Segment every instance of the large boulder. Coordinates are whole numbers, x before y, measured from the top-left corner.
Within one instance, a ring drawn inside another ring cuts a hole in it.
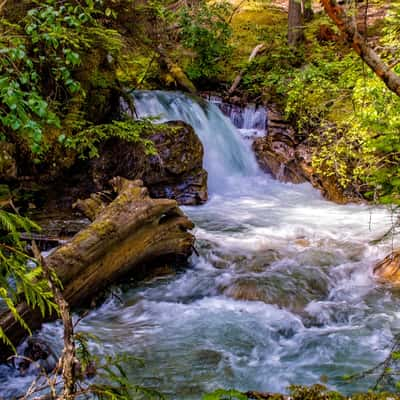
[[[159,130],[149,138],[154,142],[157,151],[157,155],[145,156],[142,148],[136,144],[117,139],[113,139],[104,143],[99,152],[101,156],[91,162],[91,175],[97,190],[103,190],[111,178],[117,175],[130,179],[141,179],[148,188],[151,195],[157,198],[168,198],[175,199],[180,205],[192,205],[204,203],[207,199],[207,173],[202,166],[204,153],[202,144],[191,126],[181,121],[164,123],[165,129]]]
[[[303,171],[298,162],[296,155],[296,146],[292,139],[288,135],[277,133],[258,138],[253,142],[253,151],[254,149],[258,161],[263,170],[271,175],[275,178],[283,182],[302,183],[307,181],[306,175],[304,177]]]

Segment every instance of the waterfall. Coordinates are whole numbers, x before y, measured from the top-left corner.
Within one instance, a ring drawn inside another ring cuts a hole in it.
[[[236,128],[241,130],[254,131],[261,135],[266,134],[268,123],[267,109],[262,106],[258,106],[254,104],[250,104],[243,107],[223,102],[222,99],[216,96],[210,96],[208,99],[211,103],[217,105],[220,110],[229,118]]]
[[[244,177],[257,175],[259,171],[253,154],[243,145],[235,127],[229,119],[221,113],[216,105],[199,98],[195,98],[178,92],[148,91],[134,91],[132,94],[134,98],[136,113],[139,118],[150,117],[158,117],[159,122],[178,120],[184,121],[192,126],[202,142],[205,150],[204,161],[204,168],[209,172],[209,187],[210,193],[222,193],[229,186],[231,177],[238,176]]]

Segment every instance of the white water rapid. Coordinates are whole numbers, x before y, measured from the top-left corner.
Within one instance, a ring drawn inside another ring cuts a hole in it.
[[[284,392],[290,384],[312,384],[327,379],[328,386],[347,392],[367,389],[372,382],[370,378],[347,385],[342,376],[372,367],[387,355],[393,338],[400,328],[399,296],[394,289],[377,283],[372,276],[372,265],[390,249],[390,242],[372,246],[369,242],[385,232],[390,222],[390,215],[381,209],[371,210],[366,206],[356,205],[340,206],[326,201],[308,185],[281,184],[259,171],[248,143],[243,141],[233,125],[214,105],[178,93],[158,92],[137,92],[133,94],[139,116],[159,115],[162,120],[180,119],[192,124],[205,146],[205,167],[208,171],[210,183],[210,200],[203,206],[183,208],[196,224],[195,232],[199,256],[192,256],[191,267],[120,290],[121,303],[114,296],[80,322],[79,329],[93,333],[99,337],[101,344],[92,344],[97,353],[127,354],[143,358],[146,366],[140,367],[134,363],[125,365],[131,381],[158,389],[172,399],[200,399],[202,394],[219,387],[276,392]],[[18,378],[16,374],[0,366],[0,397],[9,398],[23,388],[32,377]],[[46,324],[40,333],[60,350],[61,332],[60,324]]]

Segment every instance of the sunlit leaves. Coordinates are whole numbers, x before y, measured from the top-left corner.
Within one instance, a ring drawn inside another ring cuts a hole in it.
[[[186,67],[186,71],[190,79],[207,78],[215,78],[220,70],[222,60],[228,56],[232,50],[229,45],[228,41],[231,35],[231,29],[229,24],[225,19],[231,10],[228,2],[223,1],[210,4],[202,1],[200,7],[193,9],[188,7],[181,10],[179,20],[181,27],[180,35],[182,43],[186,48],[195,52],[190,64]]]

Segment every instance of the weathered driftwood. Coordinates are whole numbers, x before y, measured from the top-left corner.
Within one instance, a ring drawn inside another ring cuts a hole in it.
[[[144,265],[155,264],[172,257],[187,257],[191,254],[195,238],[187,231],[194,226],[179,208],[175,200],[163,199],[151,199],[140,181],[131,181],[121,178],[113,178],[114,188],[118,195],[107,207],[98,206],[96,210],[91,209],[91,216],[95,219],[88,227],[73,237],[70,242],[59,248],[46,258],[46,264],[55,270],[64,287],[63,295],[71,307],[80,306],[95,296],[109,284],[117,281],[125,275],[133,273]],[[9,312],[0,315],[0,326],[13,343],[17,344],[26,336],[26,332]],[[39,312],[33,311],[25,304],[21,304],[17,307],[21,315],[32,329],[40,327],[42,319]],[[0,359],[4,359],[10,353],[5,346],[0,343]]]
[[[396,284],[400,284],[400,250],[395,250],[381,261],[375,265],[374,269],[374,273],[377,278],[385,282]]]

